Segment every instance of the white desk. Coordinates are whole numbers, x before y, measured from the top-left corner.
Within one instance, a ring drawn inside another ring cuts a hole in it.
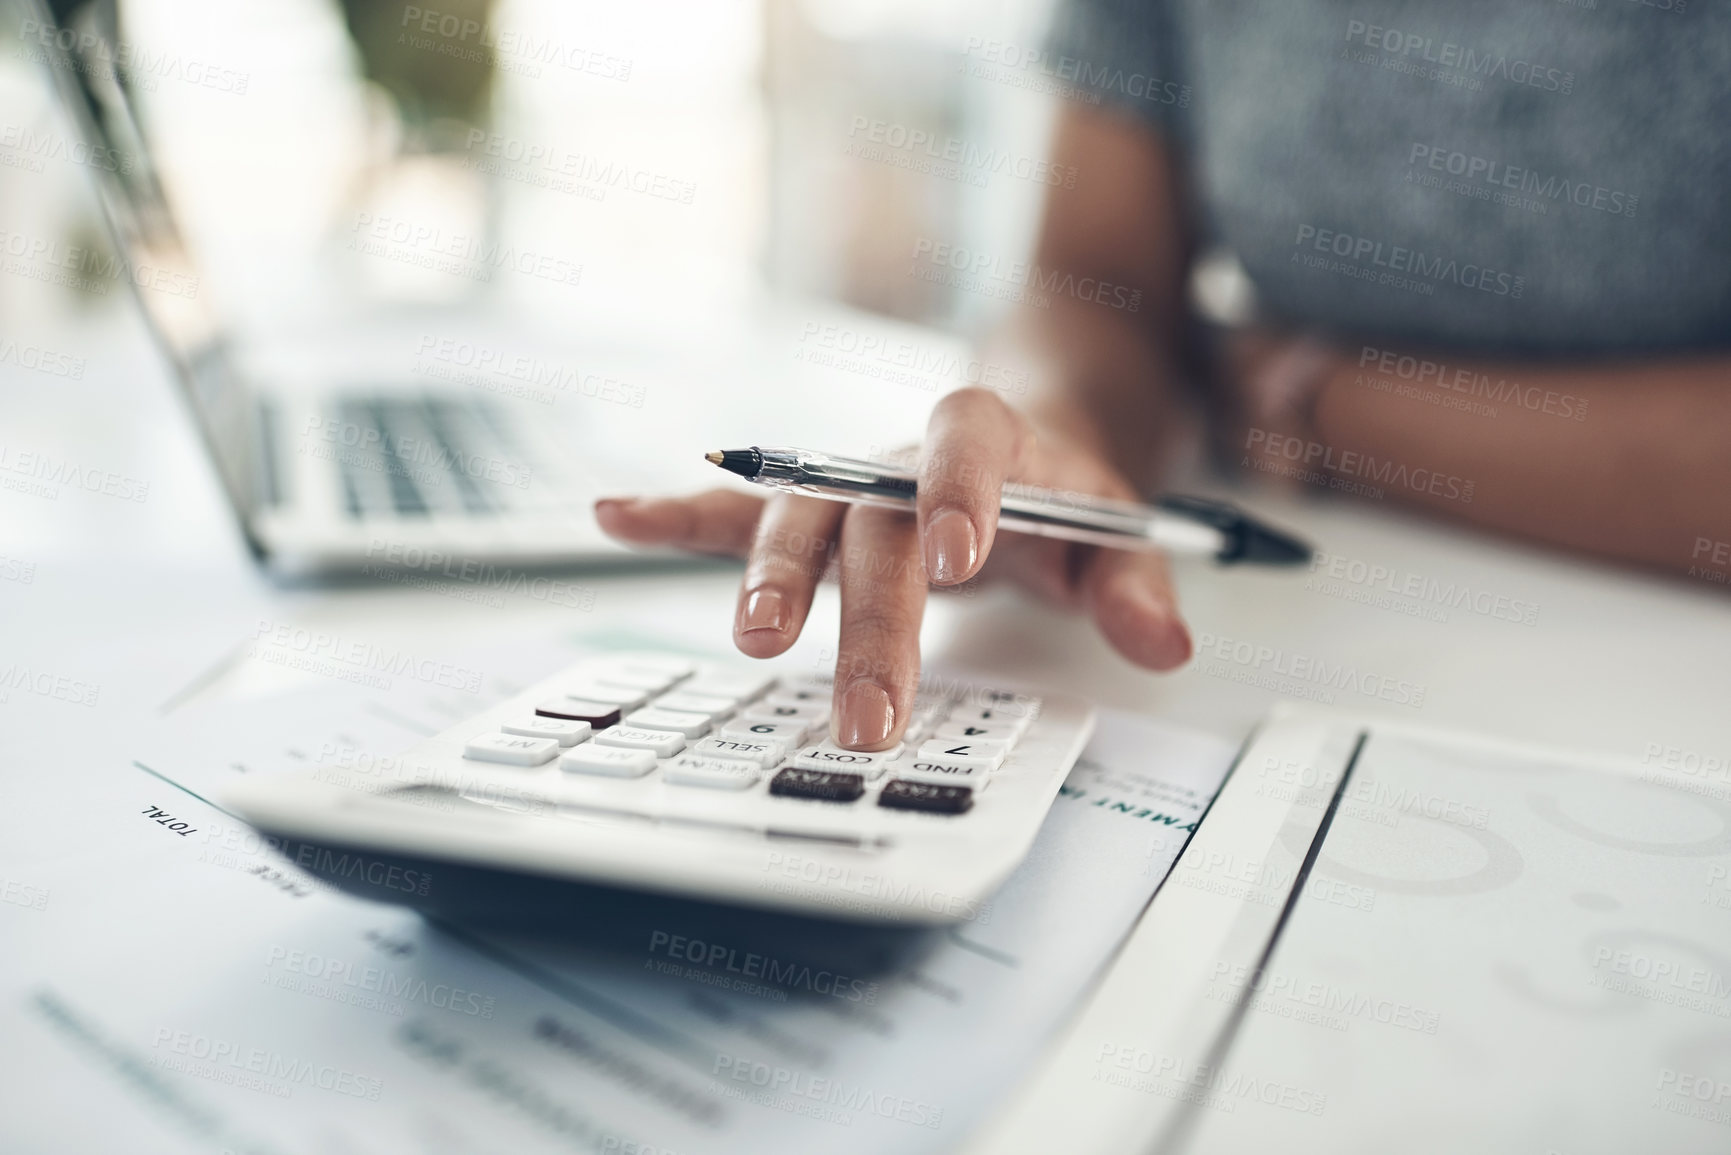
[[[934,598],[926,630],[927,653],[1004,678],[1064,686],[1107,704],[1173,718],[1238,741],[1281,692],[1234,680],[1255,669],[1231,657],[1264,649],[1358,668],[1424,690],[1419,710],[1338,692],[1335,704],[1411,720],[1640,758],[1655,745],[1722,757],[1731,751],[1731,620],[1722,589],[1650,578],[1491,540],[1379,507],[1300,501],[1268,494],[1249,499],[1267,516],[1308,536],[1329,553],[1537,607],[1534,625],[1498,620],[1461,606],[1435,621],[1308,588],[1306,574],[1215,571],[1202,564],[1177,567],[1183,602],[1194,633],[1226,640],[1185,671],[1160,677],[1131,671],[1084,626],[997,590],[974,599]],[[82,381],[65,381],[0,365],[0,421],[7,445],[41,449],[151,482],[148,500],[137,504],[68,490],[54,500],[0,489],[5,556],[35,567],[34,582],[0,581],[0,597],[16,659],[107,679],[100,707],[76,718],[97,732],[155,704],[179,655],[164,640],[185,638],[187,653],[264,615],[435,649],[502,632],[570,628],[572,611],[516,596],[499,608],[387,585],[305,592],[273,589],[251,570],[158,362],[129,313],[51,335],[45,343],[87,351],[91,366]],[[730,573],[582,577],[596,589],[593,623],[676,625],[719,652],[727,647],[735,580]],[[915,429],[929,395],[842,379],[827,397],[766,380],[765,388],[791,388],[814,428],[856,415],[886,438]],[[16,692],[0,710],[10,740],[36,746],[65,717]],[[837,599],[826,589],[801,647],[814,656],[833,634]],[[21,793],[71,806],[65,786],[12,780]],[[786,331],[771,344],[792,361]]]

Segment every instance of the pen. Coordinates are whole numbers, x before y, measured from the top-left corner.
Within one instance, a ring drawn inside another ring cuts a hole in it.
[[[1152,506],[1007,482],[1001,493],[999,523],[1005,530],[1120,549],[1156,549],[1175,553],[1211,555],[1220,562],[1299,566],[1311,560],[1311,548],[1307,543],[1260,523],[1229,503],[1185,495],[1160,496]],[[875,463],[800,449],[754,447],[706,453],[706,460],[755,484],[837,501],[909,509],[915,505],[917,473]]]

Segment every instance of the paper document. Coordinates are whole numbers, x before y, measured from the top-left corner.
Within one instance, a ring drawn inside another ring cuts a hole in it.
[[[335,774],[406,747],[512,689],[501,685],[480,696],[421,687],[391,691],[334,683],[275,697],[213,702],[175,714],[163,734],[142,740],[130,786],[88,800],[88,834],[106,849],[87,863],[62,859],[34,876],[54,894],[48,910],[0,904],[5,941],[0,1028],[8,1039],[3,1114],[8,1149],[301,1152],[579,1151],[656,1153],[929,1153],[954,1148],[1028,1070],[1134,924],[1219,785],[1233,752],[1225,742],[1142,718],[1108,713],[1052,810],[1028,859],[993,898],[956,927],[862,932],[846,942],[785,944],[754,938],[748,919],[735,930],[656,919],[654,899],[626,936],[613,927],[575,928],[558,942],[503,937],[345,896],[302,873],[210,802],[225,776],[326,762]],[[530,677],[576,656],[546,646],[519,661]]]

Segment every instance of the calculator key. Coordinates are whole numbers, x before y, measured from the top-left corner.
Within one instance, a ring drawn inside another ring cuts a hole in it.
[[[916,706],[911,715],[904,736],[904,742],[917,744],[918,741],[930,735],[935,727],[945,722],[948,708],[942,703],[923,707]]]
[[[749,761],[765,768],[773,767],[783,760],[787,747],[784,742],[773,740],[744,741],[721,736],[710,736],[702,739],[690,748],[692,754]]]
[[[613,704],[625,710],[635,709],[645,703],[650,695],[642,690],[600,680],[590,680],[564,687],[564,692],[571,697]]]
[[[464,750],[464,757],[468,759],[520,766],[536,766],[546,762],[558,754],[560,746],[556,739],[532,737],[495,732],[480,735],[468,742]]]
[[[686,691],[677,691],[660,696],[650,704],[656,707],[702,714],[715,721],[728,717],[735,711],[737,704],[735,700],[726,697],[691,693]]]
[[[948,814],[962,814],[972,807],[974,791],[966,786],[942,785],[897,778],[887,783],[879,795],[879,804],[884,807]]]
[[[592,731],[591,725],[586,721],[534,716],[505,723],[501,728],[505,733],[530,737],[555,739],[562,747],[571,747],[587,739]]]
[[[816,704],[827,708],[833,699],[833,689],[826,686],[820,689],[813,687],[785,687],[779,688],[766,695],[762,700],[763,704],[770,706],[799,706]]]
[[[753,699],[775,684],[777,680],[774,676],[745,671],[718,671],[700,672],[681,688],[689,692],[730,697],[738,701]]]
[[[834,688],[833,674],[801,674],[784,678],[777,689],[792,692],[815,693],[821,697],[833,696]]]
[[[769,792],[774,795],[845,803],[857,800],[864,793],[864,778],[860,774],[803,769],[791,766],[781,769],[770,783]]]
[[[979,763],[934,759],[916,755],[899,761],[893,767],[896,777],[907,780],[938,784],[965,785],[979,790],[984,788],[992,771]]]
[[[741,719],[748,721],[799,721],[810,729],[827,724],[830,710],[827,704],[806,703],[797,705],[782,705],[754,704],[740,713]]]
[[[1032,696],[1011,691],[982,689],[970,691],[962,695],[961,703],[983,709],[990,709],[1005,717],[1014,717],[1030,720],[1039,712],[1040,700]]]
[[[923,743],[918,752],[920,757],[938,761],[953,762],[979,765],[988,770],[995,770],[1003,761],[1009,750],[1005,744],[995,742],[933,738]]]
[[[951,693],[922,685],[916,692],[913,708],[916,712],[930,710],[940,713],[946,713],[950,709],[960,704]]]
[[[863,752],[844,749],[831,742],[826,741],[803,747],[793,759],[792,765],[798,769],[842,771],[861,774],[869,778],[876,778],[888,763],[901,754],[900,744],[888,750],[879,752]]]
[[[962,705],[950,710],[945,721],[955,723],[1000,726],[1009,726],[1020,732],[1025,731],[1032,718],[1028,716],[1007,714],[993,707],[982,707],[971,705]]]
[[[598,733],[590,745],[597,743],[607,746],[640,749],[661,757],[669,757],[679,752],[686,744],[685,736],[677,732],[622,725]]]
[[[621,717],[621,710],[615,705],[568,697],[547,700],[538,705],[535,712],[539,716],[586,722],[596,731],[618,724]]]
[[[710,730],[710,720],[707,715],[680,711],[652,706],[632,712],[625,719],[626,725],[653,730],[675,731],[686,738],[699,738]]]
[[[609,665],[616,664],[619,668],[649,671],[665,674],[675,678],[685,678],[694,673],[698,667],[693,661],[675,656],[655,654],[625,654],[610,659]]]
[[[757,740],[779,742],[791,747],[800,744],[812,729],[800,720],[754,721],[737,719],[722,726],[719,731],[719,737],[746,742]]]
[[[750,762],[685,753],[664,766],[662,779],[670,784],[736,790],[751,786],[761,778],[763,771],[759,765]]]
[[[561,769],[575,773],[613,777],[640,777],[656,767],[656,756],[652,750],[599,745],[591,741],[566,752],[559,762]]]
[[[979,740],[1002,743],[1007,748],[1013,746],[1021,734],[1021,729],[1012,725],[1001,723],[979,723],[946,721],[937,725],[930,735],[938,739]]]
[[[666,690],[680,680],[675,676],[663,672],[625,667],[616,667],[595,671],[595,680],[605,684],[640,690],[649,694],[659,693]]]
[[[691,690],[688,684],[681,684],[672,693],[681,697],[694,697],[707,702],[724,703],[728,717],[747,707],[746,699],[736,695],[720,692],[721,687],[705,688],[700,692]],[[656,699],[652,704],[660,704],[660,699]]]

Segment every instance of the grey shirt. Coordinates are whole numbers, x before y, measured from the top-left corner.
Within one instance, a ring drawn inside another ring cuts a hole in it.
[[[1063,0],[1043,68],[1077,100],[1127,110],[1162,130],[1179,149],[1206,240],[1231,250],[1250,274],[1262,309],[1284,321],[1330,333],[1488,352],[1557,357],[1722,348],[1731,343],[1731,6],[1707,0],[1379,0]]]

